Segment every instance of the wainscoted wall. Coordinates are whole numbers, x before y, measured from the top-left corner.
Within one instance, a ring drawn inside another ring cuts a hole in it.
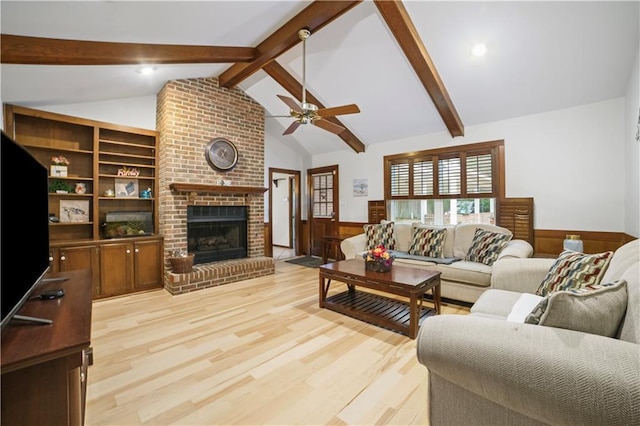
[[[173,294],[181,293],[258,276],[275,273],[273,259],[264,257],[264,194],[197,192],[172,192],[169,185],[173,183],[216,185],[218,179],[231,180],[231,186],[264,187],[264,109],[241,90],[220,88],[216,78],[169,80],[157,96],[157,129],[160,135],[159,200],[160,231],[165,237],[165,263],[166,269],[165,288]],[[174,250],[187,250],[186,229],[187,205],[239,205],[248,206],[248,257],[227,262],[223,261],[195,267],[192,274],[173,274],[168,261]],[[236,145],[239,155],[238,165],[230,171],[224,173],[211,169],[204,155],[206,144],[215,137],[225,137]]]

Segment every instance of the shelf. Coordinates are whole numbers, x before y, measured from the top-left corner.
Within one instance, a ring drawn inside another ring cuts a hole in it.
[[[260,194],[266,192],[268,188],[260,187],[236,186],[229,186],[209,185],[201,184],[179,183],[173,183],[168,186],[172,191],[179,192],[201,192],[208,193],[231,194]]]

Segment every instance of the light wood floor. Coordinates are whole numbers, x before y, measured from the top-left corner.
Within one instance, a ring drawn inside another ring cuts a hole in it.
[[[278,261],[274,275],[176,296],[161,290],[94,302],[92,336],[95,364],[89,368],[86,425],[226,425],[230,424],[319,425],[427,424],[426,391],[426,369],[417,362],[415,341],[407,337],[318,307],[318,270]],[[466,314],[468,309],[453,305],[444,305],[444,312]]]

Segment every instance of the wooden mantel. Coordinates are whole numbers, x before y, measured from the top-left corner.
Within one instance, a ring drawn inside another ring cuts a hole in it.
[[[260,187],[238,186],[211,185],[186,183],[171,183],[169,186],[172,191],[179,192],[198,192],[226,194],[260,194],[266,192],[268,188]]]

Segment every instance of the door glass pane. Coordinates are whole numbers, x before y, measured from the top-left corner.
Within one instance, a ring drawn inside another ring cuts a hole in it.
[[[314,175],[313,180],[313,217],[318,218],[328,218],[332,217],[333,211],[333,173],[328,173],[326,174],[322,174]]]

